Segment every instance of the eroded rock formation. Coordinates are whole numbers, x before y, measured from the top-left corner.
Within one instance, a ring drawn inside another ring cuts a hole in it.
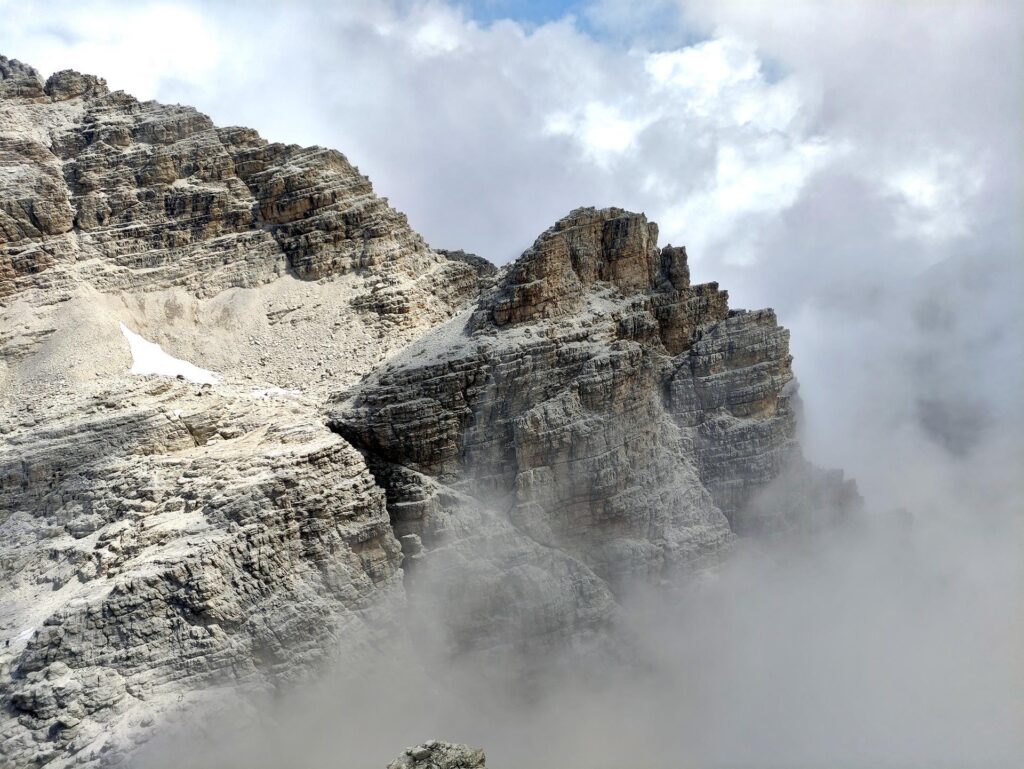
[[[139,102],[91,76],[62,71],[44,82],[31,67],[0,58],[0,470],[1,764],[18,768],[74,759],[113,765],[170,710],[190,708],[204,692],[227,688],[260,689],[303,679],[334,652],[356,653],[392,630],[391,603],[402,600],[399,553],[380,490],[358,452],[324,425],[319,393],[362,375],[378,360],[473,300],[485,268],[432,251],[338,152],[265,143],[251,130],[218,128],[192,108]],[[222,376],[216,387],[128,376],[132,359],[118,325],[122,323]]]
[[[430,740],[420,745],[408,748],[405,752],[389,765],[387,769],[485,769],[485,755],[482,749],[434,740]]]
[[[426,584],[419,607],[434,599],[453,630],[453,650],[464,653],[468,639],[486,639],[489,647],[522,633],[521,643],[577,634],[613,620],[614,596],[637,580],[656,582],[711,562],[739,530],[795,525],[781,499],[767,512],[768,499],[759,493],[786,468],[802,462],[794,435],[793,384],[787,334],[770,311],[729,311],[726,293],[715,284],[690,285],[685,249],[657,246],[657,227],[643,216],[618,209],[578,209],[546,232],[471,309],[429,332],[348,392],[331,412],[332,427],[362,450],[379,482],[387,489],[390,518],[410,560],[411,592]],[[503,611],[480,611],[494,595]],[[508,559],[488,553],[495,540]]]
[[[714,564],[738,534],[793,526],[820,499],[844,510],[856,501],[850,485],[805,463],[797,446],[788,338],[771,311],[734,311],[716,284],[691,285],[684,248],[658,246],[656,225],[622,209],[578,209],[544,233],[520,259],[500,272],[473,254],[432,250],[337,151],[266,143],[249,129],[218,128],[192,108],[138,101],[91,76],[61,71],[44,82],[31,67],[0,57],[0,650],[0,761],[6,766],[120,765],[166,718],[226,692],[265,691],[307,679],[334,658],[376,653],[411,626],[420,638],[435,632],[449,654],[501,654],[507,649],[580,648],[604,637],[630,584],[669,581]],[[208,384],[129,373],[134,362],[120,324],[214,374]]]

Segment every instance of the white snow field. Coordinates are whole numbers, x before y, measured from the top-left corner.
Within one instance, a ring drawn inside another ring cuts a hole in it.
[[[141,375],[154,375],[172,377],[180,376],[191,382],[205,384],[213,384],[219,381],[219,377],[210,371],[200,368],[187,361],[176,358],[163,351],[160,345],[148,341],[125,326],[124,323],[120,323],[120,329],[128,342],[133,361],[130,373]]]

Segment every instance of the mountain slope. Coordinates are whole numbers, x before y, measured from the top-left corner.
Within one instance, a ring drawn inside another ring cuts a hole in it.
[[[618,601],[632,583],[675,581],[716,563],[737,535],[800,525],[801,503],[777,482],[795,472],[801,494],[832,499],[842,511],[856,505],[853,487],[804,463],[796,441],[788,336],[771,311],[732,311],[717,284],[691,285],[684,248],[658,247],[656,225],[622,209],[578,209],[552,227],[515,263],[498,272],[477,257],[432,250],[338,152],[266,143],[249,129],[218,128],[192,108],[139,102],[90,76],[64,71],[44,81],[26,65],[0,57],[0,581],[1,757],[9,766],[118,765],[171,718],[201,718],[205,702],[291,686],[340,661],[350,666],[427,635],[447,653],[509,660],[508,651],[601,645],[618,619]],[[171,375],[146,374],[156,357]]]

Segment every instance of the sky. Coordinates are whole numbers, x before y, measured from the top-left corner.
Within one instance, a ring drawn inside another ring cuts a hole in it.
[[[96,74],[140,98],[192,104],[219,123],[252,126],[270,140],[335,147],[347,155],[434,246],[469,250],[502,264],[516,257],[549,225],[578,205],[617,206],[642,211],[660,224],[662,242],[687,245],[695,280],[721,282],[737,307],[773,306],[793,333],[794,366],[803,386],[805,444],[813,460],[846,469],[883,508],[910,505],[904,479],[915,472],[939,496],[964,460],[1005,451],[1021,419],[1020,293],[1022,286],[1022,128],[1024,12],[1018,3],[994,1],[804,3],[522,0],[352,0],[348,2],[213,2],[198,0],[78,3],[0,0],[0,51],[49,73],[66,67]]]

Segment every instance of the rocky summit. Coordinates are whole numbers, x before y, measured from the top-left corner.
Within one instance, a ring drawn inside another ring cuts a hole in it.
[[[659,245],[657,226],[640,213],[581,207],[553,225],[518,260],[500,270],[474,255],[431,248],[338,151],[265,142],[249,128],[219,128],[193,108],[139,101],[94,77],[65,70],[44,81],[32,67],[0,56],[0,708],[0,762],[6,767],[121,766],[171,718],[218,698],[286,690],[341,659],[354,665],[410,631],[442,627],[446,654],[495,655],[510,649],[548,649],[604,638],[630,585],[672,583],[717,563],[735,539],[800,527],[823,499],[841,513],[858,505],[853,484],[805,462],[795,437],[797,409],[787,334],[771,310],[734,310],[716,283],[691,284],[685,248]],[[483,767],[483,752],[429,742],[409,751],[392,766]]]

